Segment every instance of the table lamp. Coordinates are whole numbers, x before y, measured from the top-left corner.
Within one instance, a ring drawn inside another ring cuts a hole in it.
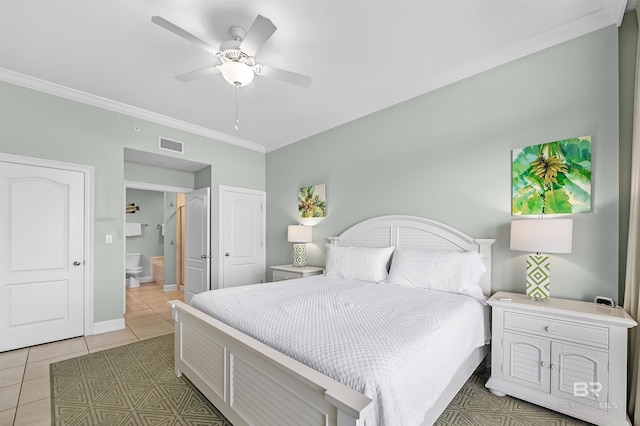
[[[300,225],[290,225],[288,228],[288,242],[293,242],[293,266],[302,267],[306,266],[306,243],[312,242],[312,227]]]
[[[550,259],[547,253],[572,253],[572,242],[573,220],[569,219],[532,219],[512,220],[511,225],[510,250],[531,252],[527,257],[526,272],[526,293],[528,297],[538,300],[544,300],[550,298]]]

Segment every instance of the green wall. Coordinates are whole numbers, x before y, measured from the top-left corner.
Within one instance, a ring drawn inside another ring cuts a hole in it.
[[[314,227],[313,243],[309,244],[307,263],[323,266],[326,237],[337,235],[355,223],[378,215],[401,214],[429,217],[455,227],[474,237],[494,238],[493,289],[524,292],[525,253],[509,251],[511,193],[511,150],[516,148],[584,135],[592,135],[593,169],[593,212],[574,216],[573,254],[552,256],[552,296],[590,300],[597,294],[618,299],[619,144],[618,139],[618,30],[612,26],[493,69],[277,150],[267,153],[267,265],[289,263],[292,249],[285,236],[286,226],[296,223],[297,210],[296,197],[299,186],[326,183],[328,216]]]
[[[87,165],[95,167],[94,280],[94,322],[100,322],[122,318],[123,307],[124,247],[123,225],[124,221],[124,147],[165,155],[174,155],[157,149],[159,136],[184,142],[186,151],[180,158],[210,165],[210,170],[196,174],[197,185],[211,187],[211,209],[212,223],[218,223],[218,186],[222,184],[265,191],[265,154],[133,117],[3,82],[0,87],[0,152]],[[213,226],[211,234],[212,254],[212,286],[216,289],[218,276],[217,253],[218,241],[217,226]],[[113,234],[113,244],[105,244],[105,234]],[[138,125],[141,131],[133,130]]]
[[[139,183],[146,183],[158,185],[162,185],[180,188],[194,188],[195,174],[190,172],[166,168],[158,166],[136,163],[126,161],[124,164],[124,180]]]

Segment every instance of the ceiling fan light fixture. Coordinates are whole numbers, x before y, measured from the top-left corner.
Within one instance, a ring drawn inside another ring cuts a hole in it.
[[[220,70],[225,80],[235,86],[244,86],[251,83],[254,77],[254,73],[252,68],[241,62],[235,61],[228,61],[230,62],[225,62],[220,65]]]

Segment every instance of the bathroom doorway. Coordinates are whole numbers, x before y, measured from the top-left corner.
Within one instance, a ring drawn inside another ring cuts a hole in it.
[[[126,317],[134,316],[139,311],[153,310],[160,314],[169,314],[166,304],[166,300],[177,299],[183,300],[184,270],[184,192],[190,192],[191,188],[178,188],[152,184],[125,182],[125,245],[125,261],[137,256],[140,260],[137,267],[125,266],[125,272],[140,271],[137,280],[132,280],[131,274],[126,274],[125,279],[124,312]]]
[[[183,282],[183,270],[184,206],[184,193],[163,192],[131,188],[126,189],[127,209],[125,227],[125,253],[130,254],[140,254],[140,264],[132,266],[143,267],[137,282],[128,280],[127,287],[132,288],[145,283],[154,282],[162,287],[166,291],[179,290]],[[133,269],[128,266],[127,270]]]

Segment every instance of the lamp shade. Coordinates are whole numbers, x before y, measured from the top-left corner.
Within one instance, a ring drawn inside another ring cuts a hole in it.
[[[510,246],[511,250],[541,253],[571,253],[572,249],[572,243],[573,219],[525,219],[523,220],[512,220],[511,225],[511,229]]]
[[[312,227],[305,226],[299,225],[289,225],[288,228],[288,239],[287,237],[288,242],[301,243],[307,243],[312,242]]]

